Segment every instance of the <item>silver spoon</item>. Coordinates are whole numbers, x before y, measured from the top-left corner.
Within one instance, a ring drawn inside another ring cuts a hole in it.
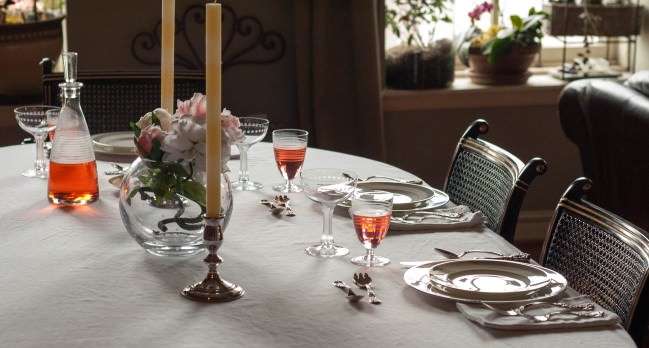
[[[346,294],[346,298],[351,302],[356,302],[360,300],[365,296],[363,295],[357,295],[357,294],[353,292],[352,288],[345,283],[345,282],[338,280],[337,280],[332,283],[332,285],[343,290]]]
[[[448,258],[453,259],[459,259],[467,254],[472,253],[484,253],[498,256],[493,259],[498,259],[515,261],[524,262],[529,262],[531,255],[527,253],[519,253],[510,255],[506,255],[496,252],[484,250],[469,250],[462,252],[458,254],[445,249],[437,248],[432,248],[442,254]]]
[[[372,280],[370,276],[366,273],[355,273],[353,279],[354,277],[354,282],[358,287],[367,291],[369,298],[369,302],[372,304],[381,304],[382,302],[376,295],[371,285]]]

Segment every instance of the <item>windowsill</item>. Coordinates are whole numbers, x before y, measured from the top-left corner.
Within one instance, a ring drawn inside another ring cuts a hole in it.
[[[526,84],[522,85],[492,86],[477,85],[472,83],[469,78],[456,73],[456,78],[450,88],[421,90],[402,90],[386,89],[383,93],[383,111],[388,112],[417,111],[424,110],[455,109],[483,107],[505,107],[528,106],[555,105],[562,88],[567,82],[554,78],[547,74],[541,73],[532,75]]]
[[[526,106],[549,106],[556,105],[560,92],[568,82],[550,76],[548,68],[538,67],[531,67],[532,74],[526,84],[518,85],[489,86],[473,84],[468,77],[467,70],[456,70],[454,83],[450,87],[441,89],[415,90],[406,90],[384,89],[383,94],[383,112],[423,111],[428,110],[511,107]],[[630,74],[617,66],[612,66],[614,70],[622,72],[621,80],[627,78]]]

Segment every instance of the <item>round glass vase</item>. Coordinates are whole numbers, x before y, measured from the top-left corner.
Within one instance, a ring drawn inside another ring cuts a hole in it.
[[[129,234],[149,253],[161,256],[190,256],[204,251],[203,238],[205,203],[205,171],[196,169],[193,161],[160,162],[137,158],[130,166],[122,181],[119,197],[119,209],[122,220]],[[221,173],[221,208],[224,216],[223,229],[228,225],[233,205],[231,184],[227,175]]]

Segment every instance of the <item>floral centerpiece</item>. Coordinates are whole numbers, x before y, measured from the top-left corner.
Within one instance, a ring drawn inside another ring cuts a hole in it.
[[[539,52],[543,35],[542,28],[543,22],[549,18],[548,13],[541,11],[537,11],[532,7],[525,18],[515,15],[510,16],[511,25],[507,27],[500,24],[492,25],[488,30],[484,31],[477,27],[476,23],[484,13],[493,12],[495,7],[490,2],[483,2],[469,13],[472,25],[459,39],[458,58],[467,66],[481,79],[484,79],[484,73],[502,75],[499,81],[510,82],[525,82],[528,76],[527,71],[535,56]],[[519,80],[521,75],[525,79]]]
[[[130,124],[134,134],[134,140],[139,158],[132,165],[125,177],[120,194],[120,210],[123,221],[130,233],[147,251],[161,255],[191,254],[199,251],[203,241],[199,232],[204,224],[202,216],[206,211],[205,167],[206,163],[206,100],[204,95],[197,93],[190,100],[178,101],[176,112],[172,115],[164,109],[159,108],[145,114],[137,121]],[[221,115],[221,173],[229,171],[227,163],[232,145],[245,139],[237,117],[233,116],[229,110],[224,109]],[[231,191],[226,176],[222,174],[222,206],[225,211],[231,209]]]

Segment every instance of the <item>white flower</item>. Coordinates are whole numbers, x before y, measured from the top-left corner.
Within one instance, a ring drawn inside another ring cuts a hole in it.
[[[170,131],[171,127],[172,120],[172,116],[164,109],[160,108],[156,108],[153,112],[149,112],[140,118],[136,124],[141,130],[153,124],[153,114],[154,112],[160,123],[160,128],[164,131]]]

